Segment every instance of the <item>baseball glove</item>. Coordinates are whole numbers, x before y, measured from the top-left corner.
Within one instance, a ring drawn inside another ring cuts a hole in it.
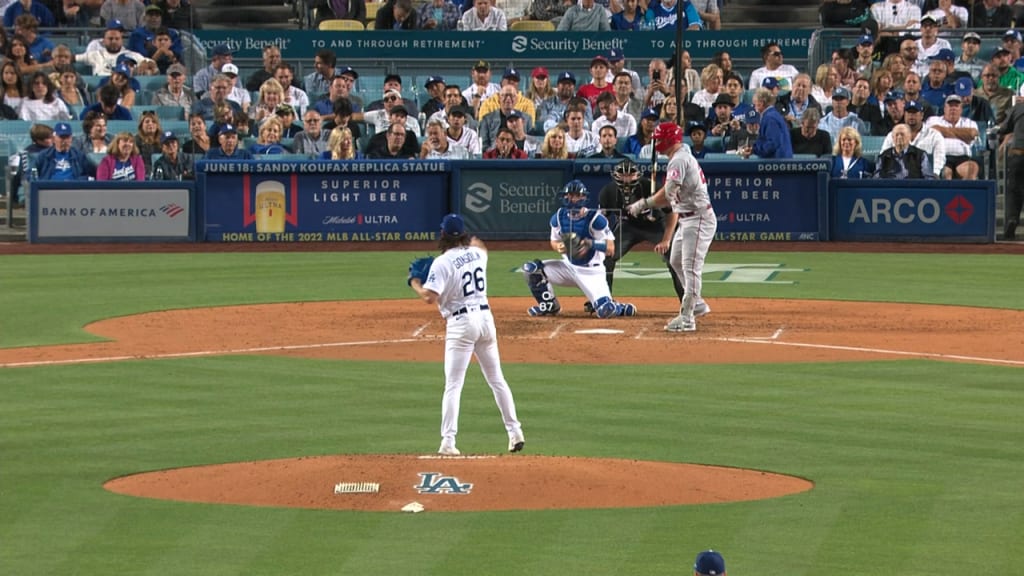
[[[592,240],[578,237],[576,233],[567,233],[561,235],[561,240],[570,259],[574,261],[582,260],[586,258],[592,246]]]
[[[414,278],[418,278],[422,284],[426,282],[434,257],[432,256],[426,256],[415,259],[410,263],[407,284],[411,286],[411,283]]]

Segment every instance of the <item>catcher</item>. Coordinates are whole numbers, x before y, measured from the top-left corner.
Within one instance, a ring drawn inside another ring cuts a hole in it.
[[[651,180],[641,176],[640,166],[628,158],[618,163],[613,170],[612,175],[613,181],[602,188],[599,197],[599,205],[609,221],[610,227],[619,239],[619,249],[613,254],[609,254],[605,262],[607,285],[612,292],[614,271],[617,262],[639,243],[646,241],[653,245],[655,251],[661,255],[671,275],[675,291],[681,302],[684,295],[684,285],[670,263],[671,233],[666,237],[666,223],[673,229],[676,219],[670,211],[659,209],[647,209],[634,218],[626,209],[628,205],[653,194]],[[592,312],[592,306],[589,301],[586,305],[586,312]]]
[[[551,232],[550,241],[552,249],[561,255],[561,259],[535,260],[523,264],[523,268],[529,288],[538,304],[528,309],[530,316],[556,315],[562,309],[550,285],[575,286],[582,290],[588,301],[593,303],[594,312],[601,318],[617,316],[634,316],[637,310],[634,304],[614,302],[605,275],[604,261],[606,255],[610,256],[615,254],[614,236],[608,226],[608,221],[600,211],[589,209],[585,206],[589,192],[580,180],[573,180],[566,184],[561,193],[563,206],[550,219]]]
[[[463,219],[455,214],[449,214],[442,219],[439,244],[441,254],[435,259],[428,256],[413,261],[409,268],[408,284],[422,300],[429,304],[436,304],[447,323],[445,341],[445,386],[442,404],[441,434],[442,440],[438,453],[447,456],[461,455],[456,445],[461,398],[466,372],[472,356],[476,355],[485,379],[491,388],[509,438],[508,449],[512,453],[523,450],[525,442],[521,425],[518,420],[513,395],[504,377],[501,367],[494,320],[487,298],[487,272],[488,255],[484,242],[466,232]]]

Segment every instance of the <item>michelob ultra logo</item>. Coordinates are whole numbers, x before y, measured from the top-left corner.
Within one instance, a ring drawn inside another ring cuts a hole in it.
[[[257,233],[284,233],[286,222],[294,227],[298,225],[298,174],[292,174],[288,186],[283,181],[270,179],[257,183],[254,191],[250,174],[243,174],[243,223],[246,228],[255,223]],[[286,188],[290,189],[286,195]]]

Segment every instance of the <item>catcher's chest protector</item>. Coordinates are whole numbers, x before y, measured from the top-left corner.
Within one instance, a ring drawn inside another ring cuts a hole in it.
[[[593,229],[593,223],[596,217],[600,214],[598,210],[588,209],[587,213],[583,218],[577,219],[572,219],[566,209],[562,208],[558,210],[558,220],[560,232],[563,235],[570,233],[575,233],[579,239],[595,239],[595,232]]]

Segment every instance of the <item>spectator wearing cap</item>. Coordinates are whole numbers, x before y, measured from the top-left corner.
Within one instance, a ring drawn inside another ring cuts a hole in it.
[[[445,134],[449,141],[462,146],[470,152],[473,158],[480,158],[483,150],[478,132],[474,129],[467,126],[467,122],[471,117],[470,109],[466,106],[462,105],[457,105],[447,108],[446,120],[448,125]]]
[[[996,67],[1000,75],[998,81],[1000,86],[1008,88],[1016,94],[1024,83],[1024,75],[1013,66],[1010,52],[1003,45],[994,49],[990,61],[991,64]]]
[[[527,134],[527,124],[525,116],[521,113],[510,115],[507,120],[506,125],[513,133],[516,142],[516,146],[532,157],[539,147],[538,137]]]
[[[891,90],[886,93],[884,100],[885,111],[881,122],[872,125],[871,130],[871,134],[875,136],[884,136],[890,133],[892,129],[897,125],[905,122],[904,115],[904,93],[900,90]]]
[[[955,58],[953,54],[951,45],[948,40],[938,37],[939,27],[938,21],[929,16],[924,16],[921,21],[920,26],[920,38],[915,41],[918,48],[917,57],[914,65],[914,69],[918,74],[922,76],[926,75],[930,66],[931,59],[939,55],[941,51],[946,50]]]
[[[84,180],[91,176],[95,176],[96,170],[84,152],[72,146],[72,129],[69,123],[59,122],[54,125],[53,136],[53,146],[40,152],[36,158],[34,165],[37,171],[39,180],[50,180],[63,181]]]
[[[997,124],[1002,125],[1014,104],[1014,92],[1008,88],[999,85],[999,71],[994,65],[989,64],[982,70],[981,82],[976,91],[978,95],[988,101],[993,110]]]
[[[924,99],[921,92],[923,87],[921,77],[914,72],[908,72],[904,80],[903,87],[904,98],[906,102],[913,101],[917,102],[921,107],[926,118],[932,115],[934,109],[930,102]]]
[[[817,128],[821,119],[821,112],[814,107],[805,111],[798,125],[790,130],[790,136],[794,154],[812,154],[818,156],[824,156],[832,153],[832,143],[830,134]]]
[[[133,120],[131,112],[126,108],[117,103],[120,97],[120,90],[115,86],[111,84],[107,84],[99,89],[98,94],[98,101],[92,105],[83,109],[80,118],[84,118],[89,112],[99,112],[105,115],[108,120]]]
[[[210,148],[205,155],[205,159],[210,160],[252,160],[253,156],[251,152],[245,149],[239,145],[239,138],[236,127],[232,124],[225,124],[219,128],[217,138],[219,146]]]
[[[593,57],[590,63],[590,72],[592,77],[592,81],[579,87],[576,95],[587,100],[593,110],[596,106],[598,96],[603,93],[614,94],[614,88],[607,80],[607,75],[609,68],[609,61],[602,55],[598,55]]]
[[[961,52],[961,56],[955,60],[954,67],[954,74],[958,76],[965,75],[969,75],[976,86],[980,82],[981,72],[985,66],[986,62],[978,57],[981,44],[981,38],[979,34],[975,32],[968,32],[962,37]]]
[[[337,58],[335,53],[329,49],[325,48],[318,50],[314,58],[314,71],[307,75],[303,79],[303,87],[312,103],[329,93],[331,83],[336,73]]]
[[[405,30],[415,30],[418,24],[418,16],[417,12],[413,7],[411,0],[388,0],[386,4],[380,7],[375,18],[375,29],[388,31]]]
[[[794,66],[784,63],[784,57],[781,47],[776,42],[770,42],[761,48],[761,55],[764,65],[751,73],[749,80],[749,89],[759,89],[765,77],[773,77],[777,79],[782,90],[790,90],[792,80],[799,72]]]
[[[535,110],[539,111],[543,102],[556,94],[550,79],[548,69],[544,67],[535,67],[531,73],[531,78],[525,97],[530,99],[534,104]],[[541,120],[535,116],[535,124]]]
[[[850,91],[844,87],[838,87],[832,93],[832,110],[823,117],[819,123],[819,129],[828,132],[833,142],[837,142],[840,129],[848,126],[855,128],[860,134],[867,134],[869,131],[863,121],[855,114],[849,110],[851,95]]]
[[[641,26],[645,23],[644,17],[645,13],[644,9],[640,7],[638,0],[624,0],[622,10],[618,12],[613,13],[610,22],[610,26],[611,30],[622,31],[641,31]]]
[[[922,16],[920,7],[914,2],[907,0],[885,0],[872,4],[870,10],[872,17],[877,24],[879,30],[891,31],[910,30],[919,28]]]
[[[854,49],[856,58],[854,62],[853,70],[859,75],[866,78],[871,79],[874,73],[879,68],[880,62],[874,58],[874,38],[869,34],[860,36],[857,44]]]
[[[405,129],[399,124],[392,124],[386,131],[375,135],[371,138],[365,153],[368,158],[391,159],[413,159],[419,157],[420,147],[417,139],[411,131]]]
[[[934,173],[929,161],[928,154],[923,150],[911,144],[911,128],[906,124],[899,124],[893,128],[892,133],[887,137],[888,147],[884,147],[877,159],[874,178],[887,179],[930,179],[934,177]]]
[[[937,22],[941,28],[953,29],[965,27],[969,24],[969,14],[967,8],[954,4],[952,0],[938,0],[938,5],[924,15],[930,16]]]
[[[718,97],[721,92],[724,76],[721,68],[714,64],[709,64],[701,71],[701,81],[703,88],[696,92],[693,96],[691,101],[703,109],[705,116],[709,114],[713,103]],[[773,78],[765,78],[764,82],[768,82],[774,85],[775,93],[778,91],[778,82]]]
[[[163,18],[162,25],[168,28],[180,30],[199,30],[203,27],[198,14],[193,8],[192,4],[187,0],[157,0],[156,5],[160,7],[163,13]]]
[[[936,131],[924,125],[924,108],[919,102],[911,100],[905,100],[904,125],[909,131],[909,143],[926,154],[929,161],[930,174],[925,175],[929,178],[940,178],[946,163],[945,152],[945,144],[943,136]],[[883,151],[894,146],[894,134],[901,126],[897,125],[884,140],[882,146]]]
[[[614,95],[607,93],[603,93],[598,97],[597,106],[601,115],[595,119],[591,125],[591,131],[600,136],[602,128],[606,126],[613,126],[616,130],[616,134],[631,134],[635,133],[637,126],[637,122],[635,118],[629,114],[620,111]]]
[[[473,8],[466,11],[462,16],[457,26],[458,30],[469,31],[486,31],[490,30],[501,31],[506,31],[508,28],[507,18],[504,11],[491,5],[491,0],[475,0]]]
[[[733,99],[726,94],[722,93],[714,101],[710,111],[705,120],[705,127],[710,135],[727,139],[736,130],[740,129],[740,119],[733,114],[734,103]]]
[[[109,76],[117,63],[117,58],[123,54],[128,54],[138,61],[145,57],[140,54],[126,49],[123,45],[122,33],[124,29],[119,20],[109,21],[107,27],[101,40],[99,49],[91,50],[87,48],[85,52],[75,55],[75,61],[86,63],[93,67],[92,74],[99,76]]]
[[[972,146],[978,141],[979,131],[976,123],[962,115],[962,97],[954,93],[946,97],[942,115],[930,117],[925,123],[925,127],[933,129],[943,136],[945,144],[945,165],[942,171],[942,178],[947,179],[977,180],[979,173],[979,164],[972,159]]]
[[[469,159],[471,155],[468,149],[456,143],[452,143],[445,135],[446,124],[438,120],[430,120],[426,126],[426,135],[419,154],[419,159],[445,159],[454,160]]]
[[[112,71],[111,75],[102,79],[99,84],[99,88],[101,89],[108,84],[115,86],[119,92],[118,103],[129,110],[134,106],[137,93],[138,81],[131,77],[131,69],[125,64],[118,64]]]
[[[259,90],[263,83],[268,79],[273,77],[277,66],[281,61],[281,52],[279,47],[273,44],[269,44],[263,47],[262,56],[262,68],[252,73],[245,83],[245,88],[251,92],[255,92]]]
[[[314,29],[318,28],[320,22],[330,19],[350,20],[354,20],[362,22],[366,20],[366,7],[365,0],[317,0],[312,4],[317,16]]]
[[[99,16],[103,22],[109,22],[113,20],[118,20],[123,24],[126,30],[133,30],[143,24],[144,18],[145,4],[139,0],[104,0],[99,11]]]
[[[403,83],[402,77],[399,74],[391,73],[385,76],[383,86],[384,90],[382,98],[369,103],[364,109],[367,111],[379,110],[385,108],[384,103],[384,98],[389,91],[396,91],[401,95]],[[401,103],[413,118],[417,118],[419,110],[414,100],[402,98]]]
[[[417,118],[410,115],[408,111],[402,103],[401,94],[397,91],[392,89],[385,92],[384,108],[361,113],[352,113],[352,120],[361,121],[373,126],[375,135],[385,132],[393,122],[398,122],[413,133],[417,139],[420,135],[420,127]]]
[[[211,63],[196,73],[193,82],[193,89],[197,95],[202,96],[210,89],[212,79],[218,74],[222,73],[222,69],[225,64],[232,63],[233,59],[233,52],[227,44],[219,44],[212,49],[211,56]]]
[[[1022,37],[1021,32],[1015,29],[1005,31],[1002,37],[1002,46],[1006,48],[1010,53],[1010,58],[1011,62],[1015,62],[1022,57],[1021,56]]]
[[[645,21],[654,23],[654,30],[675,30],[678,12],[677,2],[682,1],[683,21],[683,28],[687,30],[701,30],[704,26],[695,7],[687,0],[651,0],[647,5],[645,16]]]
[[[705,147],[707,132],[703,122],[691,121],[686,124],[685,134],[690,138],[690,150],[692,155],[696,158],[701,159],[705,157],[708,151]]]
[[[473,66],[471,73],[472,84],[463,91],[463,96],[475,114],[483,101],[495,94],[499,91],[501,85],[491,82],[492,71],[490,65],[487,61],[479,60]]]
[[[742,128],[731,133],[729,138],[725,142],[724,147],[726,151],[735,151],[740,154],[744,154],[744,150],[752,150],[757,139],[760,126],[761,115],[754,109],[750,109],[744,116],[742,120]]]
[[[241,107],[235,102],[228,99],[231,89],[231,80],[226,74],[218,74],[213,78],[208,93],[195,103],[191,111],[200,114],[206,121],[213,121],[215,108],[219,105],[224,104],[231,107],[233,111],[241,112]],[[250,107],[250,115],[264,109],[263,105],[266,98],[267,90],[261,90],[260,96],[261,106]],[[260,121],[268,113],[258,114]],[[275,106],[279,102],[273,102]]]
[[[767,90],[762,88],[754,92],[753,99],[753,107],[761,115],[758,137],[752,148],[745,149],[743,153],[744,157],[748,157],[752,153],[761,158],[782,159],[791,158],[793,153],[788,124],[783,117],[774,106],[776,98]]]
[[[576,96],[576,77],[570,72],[566,71],[559,74],[556,85],[555,96],[545,101],[539,112],[539,116],[543,125],[543,132],[547,133],[551,128],[563,121],[569,104]],[[593,118],[592,110],[588,101],[584,99],[579,99],[584,105],[584,121],[587,126],[591,126]]]
[[[971,20],[971,26],[975,28],[1008,28],[1013,25],[1014,17],[1013,9],[1001,0],[983,0],[973,3],[973,10]]]
[[[525,113],[516,107],[521,100],[527,100],[532,110],[532,102],[522,96],[514,85],[505,84],[497,96],[499,100],[499,108],[493,111],[482,115],[479,121],[479,133],[483,149],[487,150],[493,146],[498,129],[506,126],[509,119],[514,116],[523,117],[526,131],[531,131],[533,127],[532,115]]]
[[[187,118],[196,98],[191,89],[185,86],[185,76],[187,72],[184,66],[180,64],[175,64],[168,67],[166,77],[167,81],[166,85],[155,92],[151,101],[151,105],[162,106],[177,106],[183,109],[183,117]]]
[[[870,161],[863,157],[863,152],[861,135],[854,129],[849,126],[840,130],[839,139],[834,146],[831,173],[833,179],[858,179],[871,178],[875,169]]]
[[[283,103],[278,105],[275,111],[276,116],[280,122],[282,127],[281,136],[282,139],[292,139],[303,130],[303,125],[296,123],[297,115],[295,109],[289,104]]]
[[[953,93],[953,85],[948,78],[948,64],[952,64],[956,57],[951,50],[942,50],[930,59],[928,76],[922,78],[921,97],[935,108],[941,109],[947,96]]]
[[[160,7],[154,4],[149,4],[144,10],[143,24],[132,30],[128,43],[129,49],[153,59],[159,65],[162,59],[166,61],[161,70],[162,73],[170,64],[183,61],[182,54],[183,48],[178,30],[166,28],[163,24],[163,12]],[[170,39],[170,43],[162,43],[159,47],[156,41],[158,35],[163,31]]]
[[[435,113],[444,108],[444,96],[446,85],[442,76],[430,76],[425,80],[424,87],[431,98],[421,107],[421,112],[429,118]]]
[[[696,556],[694,564],[694,576],[726,576],[726,569],[725,562],[721,554],[713,550],[708,550],[700,553]]]
[[[983,98],[975,98],[973,85],[969,77],[963,77],[956,80],[954,84],[954,94],[961,96],[962,106],[962,116],[971,119],[976,123],[980,130],[986,130],[987,128],[996,124],[996,118],[994,110],[988,102]]]
[[[194,180],[194,159],[192,155],[180,152],[180,145],[177,137],[173,131],[164,131],[160,137],[160,148],[162,155],[154,162],[151,180],[173,181]]]
[[[628,137],[623,147],[623,153],[630,154],[636,156],[646,147],[650,145],[659,116],[658,111],[654,108],[647,108],[641,114],[636,133]]]
[[[120,181],[129,182],[146,180],[146,168],[133,136],[130,132],[121,132],[116,135],[108,148],[107,155],[103,157],[97,168],[96,181]]]
[[[441,30],[448,31],[457,30],[462,13],[454,3],[447,0],[429,0],[418,9],[418,28],[426,30]]]
[[[784,117],[790,124],[795,126],[800,125],[803,115],[810,109],[817,109],[820,115],[822,111],[819,103],[811,94],[811,77],[805,73],[800,73],[793,79],[791,91],[777,98],[776,106],[780,111],[785,110]]]
[[[321,114],[315,108],[309,108],[303,116],[302,130],[294,135],[292,147],[295,153],[307,155],[316,158],[328,149],[329,132],[323,129],[323,122]]]
[[[221,69],[221,74],[229,79],[230,83],[230,88],[227,99],[237,104],[244,113],[248,114],[251,106],[251,96],[249,92],[239,85],[238,79],[239,69],[234,63],[225,63]]]
[[[643,111],[643,102],[635,96],[631,77],[627,72],[623,71],[616,74],[612,83],[614,99],[619,110],[637,119]]]
[[[527,97],[520,92],[520,75],[517,69],[510,67],[504,71],[501,83],[501,88],[498,93],[490,97],[481,103],[477,112],[478,118],[482,121],[485,116],[502,107],[511,87],[515,94],[515,100],[513,107],[529,118],[529,124],[528,129],[532,127],[537,111],[532,99]]]
[[[621,73],[625,73],[629,75],[633,91],[639,93],[642,89],[642,85],[638,73],[625,67],[625,57],[623,51],[619,49],[612,49],[608,51],[607,59],[609,67],[606,80],[610,84],[614,84],[614,80],[615,76]],[[687,55],[688,59],[688,52],[684,51]]]
[[[591,32],[600,31],[610,31],[610,26],[606,11],[603,7],[597,5],[595,0],[580,0],[569,7],[557,25],[557,31],[587,31]]]

